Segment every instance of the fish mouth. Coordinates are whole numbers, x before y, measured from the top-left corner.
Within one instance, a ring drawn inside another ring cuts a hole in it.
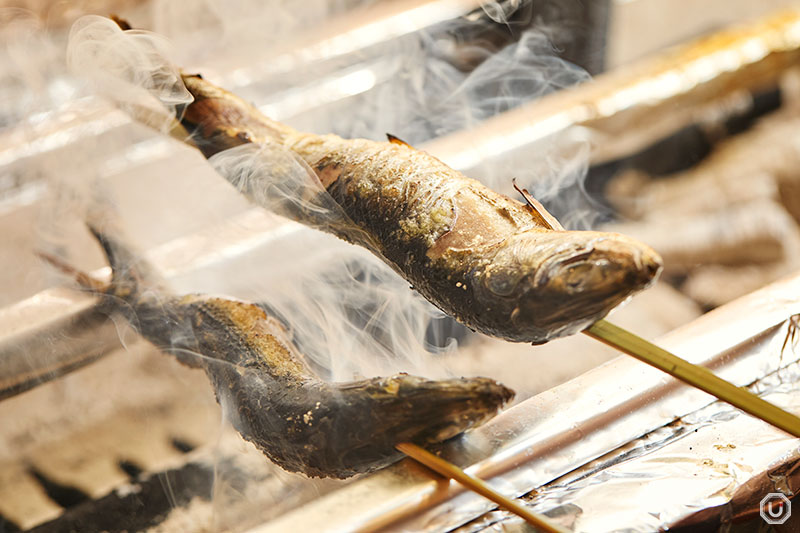
[[[438,402],[434,397],[428,406],[419,405],[416,416],[420,421],[425,419],[426,423],[406,435],[406,440],[420,444],[436,444],[458,436],[467,430],[481,425],[496,416],[502,407],[512,400],[514,396],[513,391],[494,381],[486,378],[472,378],[463,382],[469,382],[468,389],[448,397],[444,395]],[[402,431],[397,432],[398,438]]]

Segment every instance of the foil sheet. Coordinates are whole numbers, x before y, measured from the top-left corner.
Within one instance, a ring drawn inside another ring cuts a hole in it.
[[[761,500],[770,493],[783,494],[791,499],[800,486],[800,440],[745,414],[723,402],[715,402],[620,448],[549,484],[524,498],[531,508],[576,532],[608,532],[613,531],[648,532],[679,527],[690,528],[702,526],[704,530],[714,530],[747,520],[758,519]],[[769,401],[794,413],[800,413],[800,364],[794,363],[761,379],[749,388]],[[523,524],[519,518],[504,511],[494,511],[454,531],[461,533],[474,533],[480,531],[519,531]],[[781,350],[787,333],[786,326],[772,330],[769,342],[753,344],[752,350],[766,358]]]

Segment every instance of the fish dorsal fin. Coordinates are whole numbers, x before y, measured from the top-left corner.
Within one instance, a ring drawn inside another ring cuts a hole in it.
[[[112,13],[109,18],[118,25],[119,28],[123,31],[125,31],[133,29],[131,24],[127,20],[120,17]]]
[[[531,212],[539,217],[543,221],[545,225],[554,230],[564,230],[563,226],[558,221],[555,217],[546,210],[542,204],[531,195],[527,189],[521,188],[516,184],[516,177],[512,181],[513,186],[517,192],[521,194],[525,200],[528,208]]]
[[[411,145],[397,137],[389,133],[385,133],[390,143],[404,146],[414,149]]]

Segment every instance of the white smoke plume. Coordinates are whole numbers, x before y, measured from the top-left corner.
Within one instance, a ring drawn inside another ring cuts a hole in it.
[[[541,32],[529,29],[518,41],[491,55],[476,45],[458,45],[424,32],[403,37],[381,48],[381,62],[389,62],[394,70],[392,78],[355,97],[356,104],[323,115],[321,123],[335,125],[332,130],[343,135],[381,139],[387,130],[414,144],[471,126],[537,97],[587,79],[586,73],[560,59]],[[404,362],[400,369],[430,375],[447,374],[433,359],[419,356],[433,349],[427,339],[445,336],[430,331],[432,319],[438,314],[429,304],[409,291],[407,285],[379,261],[328,238],[324,245],[337,260],[327,259],[308,269],[292,269],[294,283],[279,286],[310,287],[306,290],[293,290],[282,298],[274,286],[262,295],[267,305],[282,315],[317,363],[336,379],[344,379],[368,367],[380,371],[398,370],[397,360]],[[151,32],[132,30],[123,32],[103,18],[80,19],[71,32],[68,54],[72,70],[95,80],[102,94],[135,113],[142,107],[152,110],[152,100],[161,101],[168,110],[186,99],[164,40]],[[262,192],[278,191],[269,198],[278,213],[310,208],[330,217],[340,217],[335,205],[307,205],[302,165],[288,157],[279,165],[295,172],[274,172],[281,155],[244,148],[217,155],[214,164],[218,167],[244,166],[263,171],[275,181]],[[556,161],[550,153],[544,157],[555,176],[547,181],[547,188],[556,189],[560,178],[579,175],[588,154],[578,149],[568,159]],[[459,70],[455,56],[479,57],[479,66],[470,72]],[[509,182],[515,176],[537,191],[535,177],[519,172],[501,178]],[[334,354],[347,353],[348,365],[334,365]],[[214,15],[215,26],[226,27],[226,18]],[[348,300],[350,294],[358,294],[358,306]],[[446,340],[440,343],[452,350],[454,343]],[[234,63],[240,59],[238,48],[233,54]],[[332,366],[347,369],[342,373],[332,371]],[[276,44],[265,38],[265,49]],[[242,42],[254,37],[245,31]],[[150,95],[150,101],[142,96],[142,90]],[[291,262],[304,262],[296,255]]]
[[[192,97],[181,81],[179,71],[170,60],[171,45],[165,38],[151,32],[135,30],[123,31],[112,19],[96,16],[86,16],[75,22],[71,29],[67,51],[67,61],[69,68],[80,76],[92,82],[97,93],[113,100],[120,108],[157,128],[167,128],[174,118],[175,106],[191,102]]]
[[[229,87],[263,108],[275,109],[289,125],[317,132],[382,139],[388,131],[415,145],[463,129],[543,95],[586,80],[587,74],[560,59],[542,32],[533,28],[506,47],[453,40],[456,26],[488,24],[483,16],[444,24],[327,61],[270,71],[271,57],[329,24],[329,17],[346,12],[356,1],[307,1],[299,11],[296,2],[250,0],[181,2],[158,0],[129,20],[133,25],[154,30],[121,30],[108,19],[94,16],[78,20],[70,33],[67,47],[61,37],[47,35],[29,15],[13,13],[14,22],[0,32],[4,40],[0,89],[3,125],[26,120],[35,125],[39,112],[72,111],[89,101],[110,103],[163,132],[171,128],[174,109],[191,100],[178,75],[178,67],[233,83]],[[180,285],[180,291],[208,292],[260,302],[286,325],[295,343],[323,378],[339,381],[403,371],[434,378],[452,375],[442,355],[457,350],[457,341],[474,335],[454,323],[408,287],[406,282],[369,252],[312,229],[295,227],[254,252],[247,272],[213,272]],[[244,200],[191,149],[163,139],[149,129],[128,127],[119,112],[53,138],[64,145],[40,166],[26,165],[26,180],[34,171],[59,187],[39,209],[53,233],[71,215],[70,225],[80,226],[81,208],[106,192],[124,206],[119,213],[140,249],[167,241],[184,229],[210,226],[248,207]],[[540,164],[515,162],[479,176],[501,191],[515,178],[542,197],[556,197],[566,183],[578,183],[587,160],[585,141],[571,138],[571,151],[547,143],[528,156]],[[272,181],[269,198],[279,214],[305,208],[332,220],[341,215],[332,204],[309,202],[307,171],[291,157],[281,161],[290,172],[275,173],[276,154],[250,147],[220,155],[215,164],[250,164],[255,160],[268,161],[251,169]],[[515,2],[483,2],[490,19],[505,23]],[[288,479],[274,496],[276,510],[292,482]],[[315,496],[318,485],[307,483],[302,488]]]

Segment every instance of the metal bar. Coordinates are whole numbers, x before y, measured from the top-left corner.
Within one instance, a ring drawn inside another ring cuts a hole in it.
[[[406,0],[375,3],[349,12],[327,22],[324,26],[302,34],[296,39],[286,43],[279,49],[266,49],[268,57],[262,61],[253,58],[251,53],[246,56],[247,66],[236,68],[220,80],[222,84],[234,90],[258,81],[265,77],[288,72],[299,67],[307,68],[312,64],[333,59],[364,50],[404,36],[445,21],[453,19],[481,8],[481,0]],[[230,66],[226,64],[224,69],[218,69],[224,72]]]
[[[775,86],[782,73],[800,61],[800,11],[788,11],[747,26],[739,26],[719,32],[604,74],[578,87],[554,93],[490,119],[474,128],[436,139],[426,145],[425,149],[453,167],[465,172],[471,172],[480,166],[523,150],[528,151],[527,158],[537,144],[571,129],[586,128],[592,145],[592,163],[602,163],[635,153],[656,141],[696,121],[704,107],[742,90],[753,91]]]
[[[66,288],[53,288],[42,292],[16,304],[0,310],[0,400],[22,392],[91,363],[119,346],[119,335],[113,323],[95,310],[96,298],[86,293]],[[215,263],[227,263],[231,265],[262,245],[289,232],[309,230],[256,208],[241,214],[220,227],[171,241],[149,252],[146,257],[169,279],[187,276]],[[105,268],[93,273],[93,278],[107,278],[110,274],[109,269]]]

